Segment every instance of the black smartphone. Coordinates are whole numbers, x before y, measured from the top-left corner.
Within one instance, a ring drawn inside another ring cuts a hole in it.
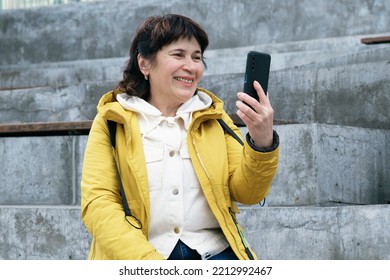
[[[267,94],[268,86],[269,74],[270,70],[271,56],[270,54],[254,51],[250,51],[247,56],[246,67],[244,81],[244,86],[243,91],[249,95],[257,100],[259,100],[257,93],[253,86],[253,83],[255,80],[259,82],[263,89],[266,95]]]

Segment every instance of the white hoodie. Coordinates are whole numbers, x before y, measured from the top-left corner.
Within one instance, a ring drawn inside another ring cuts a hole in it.
[[[205,198],[195,173],[188,153],[187,136],[187,131],[192,119],[193,112],[209,108],[212,102],[211,97],[199,90],[191,99],[181,105],[178,109],[175,117],[164,117],[158,109],[143,99],[125,94],[117,94],[117,99],[124,109],[136,112],[138,116],[144,149],[147,168],[151,204],[151,216],[149,228],[149,241],[162,255],[168,258],[179,239],[193,249],[196,249],[203,259],[209,258],[224,250],[229,246]]]

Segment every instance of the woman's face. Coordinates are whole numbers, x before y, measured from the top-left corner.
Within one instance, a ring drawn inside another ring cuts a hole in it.
[[[192,97],[196,90],[198,83],[202,76],[204,71],[204,67],[200,45],[195,38],[188,39],[182,38],[170,44],[165,46],[161,50],[157,52],[155,63],[151,64],[145,60],[143,62],[145,67],[143,69],[139,59],[141,71],[149,77],[150,87],[150,103],[155,106],[163,112],[169,107],[171,111],[175,110],[183,103],[187,101]]]

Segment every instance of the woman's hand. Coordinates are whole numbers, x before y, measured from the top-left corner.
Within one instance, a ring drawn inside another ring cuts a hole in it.
[[[260,84],[256,80],[253,85],[259,97],[259,101],[258,101],[247,94],[242,92],[238,92],[237,96],[239,100],[236,103],[237,109],[237,115],[241,118],[248,128],[249,134],[254,143],[256,147],[264,149],[271,147],[273,140],[273,118],[274,112],[269,99],[269,96],[265,94]]]

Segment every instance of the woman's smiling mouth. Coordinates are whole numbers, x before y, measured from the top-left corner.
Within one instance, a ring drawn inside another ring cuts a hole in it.
[[[174,77],[175,80],[188,84],[192,84],[194,81],[195,80],[181,77]]]

